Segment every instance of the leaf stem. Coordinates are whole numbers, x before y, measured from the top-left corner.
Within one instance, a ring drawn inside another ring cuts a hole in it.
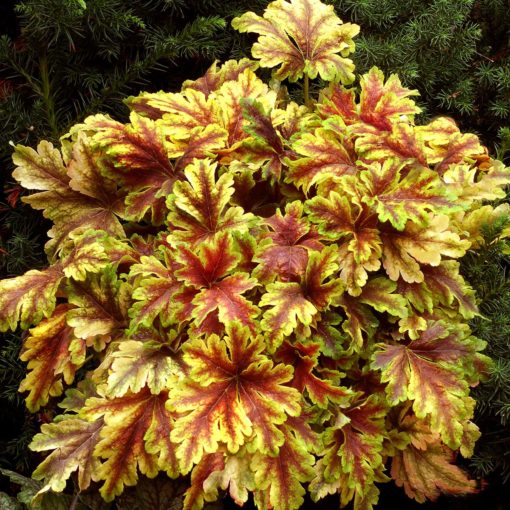
[[[309,78],[305,73],[303,87],[303,92],[305,105],[309,108],[311,107],[311,103],[309,93]]]
[[[41,91],[46,111],[48,124],[51,130],[52,138],[56,140],[58,137],[59,132],[56,117],[54,100],[51,94],[51,88],[50,81],[47,58],[44,54],[39,60],[39,66],[41,78],[41,83],[42,87]]]

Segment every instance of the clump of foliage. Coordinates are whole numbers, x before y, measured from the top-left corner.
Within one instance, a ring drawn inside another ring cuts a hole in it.
[[[38,411],[66,393],[58,405],[63,410],[34,437],[31,449],[49,453],[32,475],[45,483],[39,494],[64,491],[70,477],[82,492],[98,481],[102,497],[109,502],[138,481],[138,472],[150,478],[162,471],[172,479],[191,474],[183,507],[197,510],[226,490],[239,506],[252,494],[257,508],[296,509],[307,489],[315,500],[338,492],[342,506],[352,501],[356,509],[372,508],[378,499],[377,483],[393,480],[419,502],[446,494],[474,493],[478,488],[454,462],[457,453],[469,458],[480,432],[472,420],[475,402],[468,392],[489,369],[483,342],[472,335],[467,322],[479,313],[474,292],[459,273],[459,261],[477,242],[482,219],[478,212],[481,201],[503,198],[510,174],[501,161],[491,160],[475,135],[461,133],[452,119],[438,118],[425,125],[413,124],[418,108],[395,74],[386,79],[376,67],[359,77],[359,88],[350,85],[356,78],[350,55],[359,26],[341,22],[332,9],[316,0],[276,0],[261,17],[249,12],[233,20],[236,30],[260,34],[253,48],[253,58],[213,65],[202,78],[185,82],[180,93],[145,93],[127,100],[132,112],[126,124],[102,114],[90,116],[61,139],[60,149],[43,140],[36,149],[16,146],[14,179],[35,193],[23,199],[53,223],[46,248],[50,266],[0,282],[0,329],[30,328],[21,356],[29,370],[20,387],[30,411]],[[304,105],[289,100],[284,80],[302,85]],[[319,78],[328,83],[317,97],[311,95],[310,81]],[[255,75],[259,66],[274,69],[269,85]]]
[[[0,7],[0,114],[3,128],[0,132],[0,164],[2,168],[0,179],[4,194],[0,201],[0,278],[10,277],[47,264],[43,249],[45,233],[49,228],[39,213],[18,202],[20,188],[11,184],[12,163],[10,143],[21,143],[35,147],[40,139],[45,139],[56,143],[61,135],[91,112],[104,111],[127,121],[123,98],[144,89],[178,90],[184,78],[200,76],[215,59],[240,51],[237,33],[229,28],[229,21],[241,10],[267,4],[267,0],[237,0],[233,2],[209,0],[134,0],[127,2],[116,0],[1,0]],[[5,398],[0,393],[0,405],[9,418],[10,430],[4,431],[4,439],[11,434],[16,436],[21,428],[30,426],[32,420],[14,400]],[[0,443],[0,465],[15,469],[24,451],[23,465],[29,464],[32,456],[24,447],[23,433],[14,458]],[[19,331],[13,335],[0,335],[0,345],[6,345],[5,355],[20,348],[22,342]],[[3,348],[0,354],[0,380],[14,381],[20,373],[1,363]]]

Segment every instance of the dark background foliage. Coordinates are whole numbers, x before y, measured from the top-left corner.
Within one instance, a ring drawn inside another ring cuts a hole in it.
[[[0,200],[0,277],[9,277],[46,264],[42,247],[48,227],[41,217],[19,202],[20,190],[12,181],[11,142],[34,146],[43,138],[57,143],[60,136],[72,125],[91,113],[104,112],[126,121],[127,110],[121,100],[142,90],[178,90],[183,80],[198,77],[215,59],[224,60],[248,55],[252,38],[235,33],[229,25],[232,18],[248,10],[261,13],[270,0],[88,0],[84,10],[79,0],[4,0],[0,1],[0,163],[2,194]],[[359,73],[377,64],[385,73],[398,72],[404,84],[421,92],[422,121],[440,114],[455,117],[463,130],[477,133],[493,155],[503,159],[510,148],[510,0],[330,0],[343,20],[358,23],[362,28],[354,58]],[[504,508],[504,492],[497,492],[510,473],[510,298],[509,255],[505,254],[506,244],[494,240],[504,224],[487,230],[485,249],[466,258],[463,271],[480,296],[483,317],[472,322],[474,333],[488,342],[487,352],[496,360],[489,381],[474,391],[478,401],[477,422],[485,434],[469,467],[475,476],[485,476],[490,484],[482,499],[443,500],[443,508]],[[18,357],[23,335],[19,332],[0,335],[0,427],[0,466],[30,475],[34,460],[26,447],[40,424],[49,418],[45,413],[29,415],[17,390],[25,370]],[[380,507],[416,508],[401,492],[389,489],[383,494]],[[0,490],[10,488],[4,477]],[[330,499],[323,508],[338,504]]]

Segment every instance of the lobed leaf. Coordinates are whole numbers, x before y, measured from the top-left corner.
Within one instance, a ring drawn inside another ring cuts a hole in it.
[[[171,438],[179,445],[177,451],[182,471],[187,472],[207,454],[216,451],[220,444],[224,444],[230,453],[236,453],[242,445],[249,443],[251,448],[274,456],[285,439],[278,426],[286,420],[288,415],[295,416],[300,412],[300,395],[296,390],[283,385],[292,378],[291,368],[281,364],[276,365],[263,353],[265,346],[261,336],[254,336],[245,328],[234,322],[227,329],[227,335],[221,339],[216,335],[210,335],[206,341],[192,340],[184,346],[184,360],[190,367],[190,378],[181,381],[171,392],[171,404],[179,414]]]
[[[263,18],[250,12],[232,20],[233,27],[241,32],[254,32],[260,35],[252,50],[253,57],[260,60],[260,66],[272,68],[280,65],[273,75],[280,80],[287,79],[295,81],[305,75],[311,78],[319,76],[325,80],[332,81],[339,80],[347,84],[354,80],[354,66],[351,60],[344,58],[355,49],[352,38],[358,34],[359,27],[350,23],[343,25],[341,21],[335,14],[333,7],[324,4],[317,0],[277,0],[267,5]]]
[[[50,397],[60,396],[63,391],[63,380],[67,385],[73,382],[77,370],[85,361],[85,345],[76,338],[72,329],[66,323],[66,316],[73,306],[62,304],[57,306],[50,318],[43,320],[37,327],[30,329],[30,335],[24,342],[20,360],[28,362],[28,373],[21,383],[18,391],[22,392],[29,391],[26,401],[27,408],[32,412],[36,412],[48,403]]]
[[[89,421],[75,417],[68,417],[60,421],[49,424],[42,424],[41,432],[35,435],[29,446],[31,450],[39,452],[53,450],[36,469],[32,475],[35,480],[44,480],[45,485],[40,492],[50,491],[61,492],[65,489],[67,481],[73,472],[78,471],[78,486],[81,491],[88,489],[92,481],[98,481],[101,462],[94,454],[104,423],[102,419]]]
[[[105,424],[101,431],[101,438],[94,451],[94,455],[105,460],[95,472],[99,480],[105,480],[99,492],[106,501],[111,501],[123,491],[124,486],[136,485],[138,478],[137,470],[149,477],[154,477],[161,468],[170,476],[175,478],[179,473],[173,445],[169,442],[173,419],[170,412],[164,407],[168,397],[167,391],[154,396],[146,387],[136,394],[128,393],[123,396],[111,399],[105,398],[92,398],[88,399],[81,413],[89,419],[97,420],[103,417]]]
[[[453,449],[459,448],[463,433],[463,422],[471,417],[473,410],[473,401],[468,396],[467,382],[459,376],[459,372],[453,363],[466,352],[459,337],[452,336],[440,323],[433,323],[414,340],[407,345],[401,344],[380,344],[373,357],[371,368],[381,370],[381,380],[387,383],[386,390],[391,405],[408,400],[412,401],[412,407],[417,417],[421,419],[430,418],[431,430],[440,434],[443,441]]]
[[[196,160],[186,168],[185,173],[187,181],[177,182],[173,188],[173,192],[168,199],[168,206],[170,210],[168,222],[172,230],[168,240],[172,245],[179,242],[186,242],[192,245],[211,240],[219,233],[236,231],[244,233],[255,220],[253,214],[243,212],[242,208],[228,205],[234,192],[233,178],[229,173],[225,173],[216,180],[215,175],[217,164],[206,159],[204,160]]]

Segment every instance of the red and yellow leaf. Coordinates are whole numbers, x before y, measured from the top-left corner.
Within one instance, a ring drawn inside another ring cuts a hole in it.
[[[225,62],[218,68],[216,60],[201,78],[194,80],[186,80],[183,84],[183,90],[191,89],[201,91],[207,97],[213,92],[219,89],[226,81],[236,81],[240,75],[248,68],[253,71],[257,70],[259,66],[257,62],[247,58],[243,58],[239,60],[229,60]]]
[[[448,229],[450,219],[445,215],[439,215],[431,218],[426,228],[408,222],[402,232],[393,231],[385,228],[381,233],[381,238],[383,242],[383,265],[390,279],[397,281],[399,277],[409,283],[420,282],[424,280],[423,270],[428,266],[438,266],[444,256],[457,258],[463,256],[470,245],[469,241],[461,240],[458,234]]]
[[[305,272],[308,260],[308,250],[322,250],[322,246],[315,231],[303,216],[303,206],[297,201],[286,205],[284,216],[278,209],[277,213],[264,221],[273,230],[265,235],[267,242],[262,241],[256,253],[254,260],[259,263],[253,275],[262,283],[267,283],[277,278],[281,281],[288,281],[300,276]]]
[[[374,127],[363,124],[357,124],[351,127],[350,131],[356,137],[355,146],[358,156],[364,160],[379,161],[390,158],[394,158],[401,161],[407,161],[425,167],[427,164],[425,147],[412,125],[406,122],[400,122],[392,125],[392,132],[380,132]]]
[[[136,393],[140,391],[146,386],[154,394],[158,394],[165,390],[170,389],[171,384],[176,382],[177,377],[182,374],[182,363],[176,351],[179,345],[175,345],[176,333],[171,331],[167,336],[153,328],[139,330],[135,335],[121,339],[117,350],[110,353],[111,363],[105,387],[98,387],[99,392],[110,397],[120,397],[129,392]]]
[[[72,384],[76,371],[85,361],[85,350],[78,345],[73,347],[73,343],[81,342],[75,338],[72,329],[66,323],[66,315],[72,307],[68,305],[59,305],[50,318],[43,320],[37,327],[30,329],[30,336],[25,340],[20,358],[23,361],[28,361],[28,373],[21,383],[19,391],[23,392],[29,391],[26,401],[26,405],[31,412],[35,412],[48,403],[50,397],[60,396],[63,391],[63,383]],[[79,352],[72,353],[77,347]]]
[[[392,74],[385,83],[383,72],[374,66],[369,72],[361,76],[360,82],[361,90],[359,106],[356,102],[355,89],[347,89],[338,85],[323,90],[318,105],[318,110],[324,118],[339,115],[347,126],[360,123],[371,126],[381,132],[386,131],[391,131],[393,123],[407,119],[412,119],[415,114],[420,113],[420,109],[409,96],[418,95],[418,91],[402,87],[400,80],[397,75]]]
[[[56,305],[56,294],[64,275],[61,264],[57,263],[43,270],[31,270],[20,276],[2,280],[0,284],[0,331],[15,330],[19,324],[24,329],[40,322],[43,317],[50,317]]]
[[[485,151],[476,135],[472,134],[462,134],[459,132],[455,132],[449,137],[448,144],[440,154],[441,160],[436,164],[435,169],[439,174],[442,174],[448,170],[451,165],[459,163],[474,163],[476,156],[486,153]]]
[[[263,455],[257,452],[252,462],[252,467],[255,471],[255,479],[258,491],[254,493],[255,502],[259,508],[274,508],[280,510],[296,510],[303,504],[305,491],[303,484],[313,479],[315,458],[309,450],[306,440],[301,436],[300,429],[285,424],[280,427],[285,439],[276,456]]]
[[[353,406],[350,409],[339,411],[334,425],[327,428],[324,434],[324,446],[323,457],[317,465],[316,476],[310,485],[313,498],[318,499],[329,493],[341,492],[344,505],[356,495],[363,497],[369,492],[369,488],[378,480],[380,470],[383,465],[383,442],[386,436],[386,431],[384,420],[387,413],[387,408],[376,395]]]
[[[193,129],[197,127],[205,128],[215,122],[213,102],[207,99],[207,94],[202,91],[189,87],[181,92],[175,93],[167,93],[163,92],[151,93],[143,93],[138,96],[129,98],[125,101],[131,109],[135,112],[151,119],[156,120],[164,118],[166,124],[175,126],[173,132],[175,136],[186,136]]]
[[[367,305],[363,304],[356,298],[344,294],[340,299],[340,304],[346,316],[346,320],[342,323],[342,328],[352,339],[351,349],[356,352],[360,352],[365,344],[365,340],[372,338],[379,323],[375,316]],[[362,334],[365,333],[366,337]]]
[[[362,76],[360,80],[361,89],[360,98],[360,120],[364,123],[369,124],[381,130],[391,131],[393,122],[401,120],[404,118],[411,118],[415,114],[420,113],[421,109],[408,97],[418,95],[418,91],[408,89],[402,86],[398,75],[392,73],[385,83],[383,71],[373,66],[370,71]]]
[[[274,108],[276,101],[276,93],[270,89],[262,80],[258,78],[252,70],[248,67],[233,80],[224,82],[222,86],[214,94],[214,102],[216,110],[216,121],[227,133],[227,152],[231,151],[237,148],[243,140],[247,138],[248,134],[243,128],[249,125],[249,121],[243,117],[243,104],[246,99],[257,100],[263,109],[270,109]]]
[[[395,292],[398,284],[384,277],[378,277],[369,281],[369,283],[363,287],[362,291],[358,298],[360,302],[370,305],[374,309],[379,312],[386,312],[390,315],[405,319],[408,315],[408,301],[402,296]]]
[[[392,460],[391,475],[398,487],[403,487],[407,496],[422,504],[427,500],[436,501],[441,494],[458,495],[466,495],[478,492],[476,480],[470,480],[465,472],[453,463],[455,456],[451,449],[437,442],[420,449],[410,444],[404,451],[398,451]]]
[[[215,238],[210,242],[201,244],[198,255],[183,247],[182,246],[176,256],[183,267],[175,272],[178,279],[197,289],[193,302],[194,308],[192,312],[192,317],[198,327],[211,313],[217,314],[219,321],[225,325],[234,320],[238,320],[244,325],[254,329],[254,318],[259,314],[259,308],[246,298],[241,295],[257,286],[258,282],[246,273],[233,271],[236,267],[240,257],[234,250],[234,244],[228,236],[224,234]]]
[[[105,424],[101,431],[101,439],[95,448],[94,455],[105,460],[96,472],[97,478],[105,481],[100,490],[101,494],[106,501],[111,501],[122,492],[125,486],[136,485],[138,478],[137,470],[149,477],[154,477],[159,470],[165,470],[169,476],[176,477],[179,473],[173,445],[170,441],[173,420],[171,414],[164,406],[169,395],[165,392],[155,396],[146,388],[136,394],[128,394],[113,399],[101,398],[89,398],[81,413],[88,418],[96,420],[103,416]]]
[[[302,277],[300,283],[294,282],[285,283],[277,282],[267,285],[267,292],[263,294],[259,303],[260,307],[271,306],[264,314],[261,323],[262,329],[267,332],[269,348],[273,351],[278,348],[285,336],[289,336],[298,326],[298,320],[305,327],[310,326],[315,315],[320,311],[327,310],[332,303],[338,301],[344,290],[343,284],[339,278],[329,279],[338,269],[336,247],[330,246],[319,252],[310,252],[306,272]]]
[[[171,439],[179,445],[177,451],[183,473],[187,472],[207,454],[217,451],[220,444],[225,444],[229,452],[236,453],[242,445],[249,442],[251,449],[274,455],[285,440],[278,426],[286,420],[288,415],[299,415],[301,395],[294,389],[283,385],[292,378],[292,368],[281,364],[276,365],[264,354],[265,346],[262,336],[254,336],[238,323],[231,323],[227,328],[227,335],[221,339],[216,335],[210,335],[206,341],[194,340],[184,345],[184,360],[190,367],[190,378],[182,381],[171,393],[171,404],[179,414]]]
[[[280,80],[287,78],[291,81],[296,81],[304,74],[311,78],[319,77],[328,81],[339,80],[347,84],[354,80],[354,65],[351,60],[344,58],[355,49],[352,38],[358,34],[359,26],[348,23],[344,25],[336,15],[332,6],[326,5],[317,0],[277,0],[268,5],[262,18],[251,12],[246,13],[232,22],[233,27],[242,32],[254,32],[260,34],[258,41],[253,45],[252,54],[254,58],[260,59],[260,66],[272,68],[280,65],[273,75]]]
[[[447,306],[451,306],[455,302],[457,302],[460,314],[467,319],[473,318],[478,312],[474,289],[467,284],[459,271],[460,265],[458,261],[450,260],[446,260],[436,267],[424,267],[424,284],[432,294],[435,301]]]
[[[453,200],[455,196],[449,195],[435,172],[429,171],[423,168],[413,168],[406,173],[405,178],[401,175],[404,165],[398,160],[386,159],[383,164],[374,163],[360,173],[360,179],[363,183],[363,202],[373,208],[381,222],[388,221],[398,230],[403,230],[408,221],[421,225],[425,225],[431,213],[441,213],[459,210]]]
[[[36,469],[32,476],[36,480],[43,480],[45,484],[41,491],[49,491],[61,492],[66,488],[67,481],[74,471],[78,471],[78,486],[81,492],[88,489],[92,481],[99,481],[98,472],[101,467],[101,460],[93,454],[100,437],[100,433],[104,424],[103,420],[89,421],[70,416],[58,422],[42,425],[40,433],[36,434],[29,446],[31,450],[39,452],[53,450]]]
[[[215,175],[217,164],[207,160],[196,160],[186,168],[185,173],[187,181],[177,182],[173,188],[173,193],[168,200],[169,210],[168,223],[172,231],[168,239],[170,243],[185,242],[193,245],[210,240],[220,232],[247,231],[255,217],[250,213],[245,213],[241,207],[230,206],[229,202],[234,192],[234,179],[229,173],[225,173],[216,180]]]
[[[338,386],[329,379],[333,379],[332,373],[328,374],[328,379],[323,379],[313,373],[318,366],[318,360],[321,344],[315,343],[308,343],[304,344],[300,342],[291,343],[286,340],[278,350],[276,354],[276,358],[286,364],[294,368],[294,373],[291,385],[296,388],[302,395],[305,389],[311,402],[323,408],[327,407],[329,402],[333,402],[340,405],[345,404],[352,393],[346,388]]]
[[[458,350],[464,351],[461,338],[448,336],[450,332],[440,324],[430,324],[429,328],[420,334],[418,339],[407,344],[380,344],[373,357],[372,368],[381,371],[381,380],[387,384],[386,391],[392,405],[408,400],[412,401],[412,407],[417,417],[421,419],[429,417],[431,429],[440,434],[443,441],[452,448],[459,448],[464,431],[463,422],[472,417],[474,402],[468,395],[468,386],[464,378],[458,377],[463,369],[452,363],[460,357]]]
[[[174,272],[178,266],[173,260],[167,260],[164,264],[154,256],[142,256],[139,263],[131,266],[129,275],[133,282],[134,288],[132,295],[135,302],[128,312],[131,319],[130,330],[134,331],[141,326],[150,327],[158,317],[162,325],[166,327],[174,323],[182,322],[188,319],[193,308],[191,302],[197,292],[193,289],[187,289],[181,282],[176,279]]]
[[[78,338],[87,340],[87,345],[92,345],[99,336],[103,342],[108,342],[127,327],[127,313],[131,300],[131,287],[127,284],[118,280],[114,266],[110,267],[97,274],[90,275],[85,282],[71,281],[67,289],[69,303],[76,306],[67,313],[67,324],[73,328],[75,334]]]
[[[103,230],[122,238],[124,231],[116,215],[122,213],[122,201],[113,182],[101,175],[97,161],[97,155],[93,154],[89,140],[81,133],[73,147],[72,158],[66,170],[59,151],[47,142],[41,142],[38,147],[38,152],[27,147],[17,146],[12,160],[17,166],[12,176],[19,181],[23,187],[41,191],[22,199],[34,208],[43,211],[44,216],[55,224],[49,231],[50,240],[47,245],[47,251],[51,256],[60,249],[62,243],[75,231],[82,232],[90,228]]]
[[[314,133],[305,132],[292,143],[292,148],[300,158],[287,161],[289,168],[285,180],[303,189],[307,193],[312,185],[319,183],[322,179],[355,174],[357,170],[355,165],[356,157],[352,149],[339,134],[324,128],[317,128]]]
[[[165,203],[165,196],[171,191],[174,181],[182,177],[180,173],[176,171],[169,159],[169,143],[166,139],[165,129],[162,124],[140,116],[132,111],[129,124],[123,124],[104,116],[97,116],[85,121],[87,128],[93,131],[92,144],[104,152],[106,160],[105,173],[121,185],[128,194],[126,200],[126,214],[129,219],[140,220],[150,211],[152,223],[159,224],[163,221],[166,212]]]
[[[191,488],[187,491],[184,503],[184,510],[201,509],[204,501],[217,501],[219,488],[226,491],[238,506],[242,506],[248,500],[249,492],[255,490],[254,475],[250,467],[251,455],[243,448],[238,454],[228,455],[222,452],[205,456],[202,460],[193,470],[191,476]]]

